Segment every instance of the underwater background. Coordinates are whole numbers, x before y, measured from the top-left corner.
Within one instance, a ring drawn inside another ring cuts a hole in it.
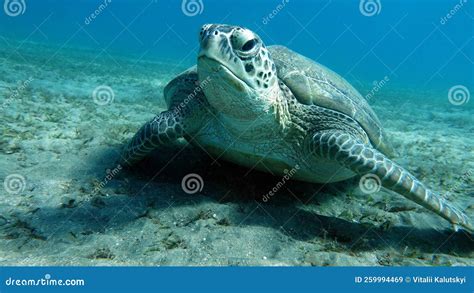
[[[145,59],[158,59],[176,62],[184,67],[194,65],[198,48],[197,35],[200,26],[206,23],[225,23],[245,26],[259,33],[266,43],[284,45],[329,67],[348,78],[369,81],[378,80],[388,75],[393,82],[408,84],[420,89],[473,83],[472,69],[473,33],[472,5],[469,1],[427,0],[410,1],[406,0],[361,1],[342,1],[283,0],[279,1],[261,0],[226,1],[208,0],[184,2],[189,12],[183,13],[181,1],[139,1],[116,0],[92,1],[88,0],[70,1],[26,1],[25,12],[17,17],[2,15],[0,30],[3,37],[59,45],[86,48],[100,53],[104,50],[109,53]],[[104,51],[98,58],[108,58]],[[98,11],[96,19],[90,17]]]
[[[470,96],[474,88],[474,8],[471,0],[391,0],[333,1],[261,0],[225,1],[105,0],[101,1],[3,0],[0,16],[0,178],[3,183],[0,193],[0,265],[404,265],[474,265],[474,238],[466,232],[454,233],[444,220],[394,193],[381,189],[368,194],[359,187],[359,178],[327,186],[291,181],[269,202],[263,202],[261,196],[273,188],[280,178],[214,160],[197,148],[185,144],[158,152],[132,171],[116,164],[121,148],[146,121],[165,109],[163,89],[173,77],[196,63],[199,29],[205,23],[224,23],[244,26],[256,32],[267,45],[283,45],[328,67],[347,79],[368,101],[378,115],[398,153],[395,160],[435,190],[439,191],[472,219],[474,215],[474,108]],[[182,178],[189,174],[200,174],[202,189],[190,195],[182,187]]]

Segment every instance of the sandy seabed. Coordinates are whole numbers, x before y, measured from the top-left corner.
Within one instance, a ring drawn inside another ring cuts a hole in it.
[[[396,194],[383,190],[370,194],[362,193],[356,179],[326,186],[290,181],[265,203],[261,198],[279,182],[280,178],[215,160],[197,148],[183,144],[156,152],[147,160],[131,170],[116,165],[122,146],[141,125],[165,108],[162,92],[167,82],[185,68],[178,63],[141,61],[103,54],[99,59],[96,52],[48,47],[28,42],[18,50],[0,49],[0,100],[2,122],[0,126],[0,178],[7,183],[0,190],[0,265],[260,265],[281,266],[304,265],[324,266],[329,265],[474,265],[474,236],[463,232],[455,233],[445,220]],[[455,106],[449,103],[445,92],[422,92],[386,87],[371,102],[398,152],[396,161],[407,168],[434,190],[442,192],[472,218],[474,213],[474,122],[474,108],[470,105]],[[182,178],[189,173],[200,174],[204,183],[202,192],[186,194],[181,187]],[[92,93],[101,84],[113,89],[113,99],[93,100]]]

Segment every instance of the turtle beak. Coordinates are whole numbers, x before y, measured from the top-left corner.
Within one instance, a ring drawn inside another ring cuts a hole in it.
[[[216,30],[217,26],[212,24],[206,24],[202,26],[199,35],[199,40],[201,48],[201,49],[206,48],[207,48],[209,43],[209,39],[212,38],[212,33],[213,35],[214,30]]]
[[[198,59],[202,57],[206,57],[213,58],[219,61],[215,53],[218,52],[218,41],[217,37],[219,34],[219,25],[213,24],[207,24],[202,26],[199,37],[200,45],[200,50],[198,55]]]
[[[218,40],[221,36],[223,34],[227,35],[227,36],[231,34],[235,27],[230,25],[220,24],[206,24],[202,26],[199,34],[199,38],[201,49],[209,49],[207,48],[213,44],[211,43],[216,43],[215,40]]]

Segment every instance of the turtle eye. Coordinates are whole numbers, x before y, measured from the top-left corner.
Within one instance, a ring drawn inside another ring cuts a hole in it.
[[[261,46],[261,42],[259,38],[255,34],[249,30],[240,28],[236,28],[232,33],[230,37],[230,41],[235,53],[240,57],[245,58],[249,58],[256,55],[258,53]]]
[[[241,51],[247,52],[248,51],[252,50],[257,45],[258,41],[256,39],[252,39],[248,41],[242,46]]]

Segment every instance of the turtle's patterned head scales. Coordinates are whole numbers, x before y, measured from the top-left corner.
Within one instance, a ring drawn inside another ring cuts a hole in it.
[[[267,49],[258,35],[248,29],[238,26],[215,24],[205,24],[199,32],[200,50],[198,57],[198,67],[199,79],[203,80],[209,77],[213,80],[212,85],[204,89],[206,95],[213,105],[213,98],[218,92],[222,103],[229,102],[237,106],[242,103],[247,102],[252,103],[255,97],[270,96],[274,96],[271,91],[278,87],[276,68]],[[223,93],[227,93],[229,97],[222,97]],[[250,104],[243,104],[239,106],[250,106]],[[234,101],[225,101],[223,100],[234,99]],[[262,99],[258,103],[261,105]]]

